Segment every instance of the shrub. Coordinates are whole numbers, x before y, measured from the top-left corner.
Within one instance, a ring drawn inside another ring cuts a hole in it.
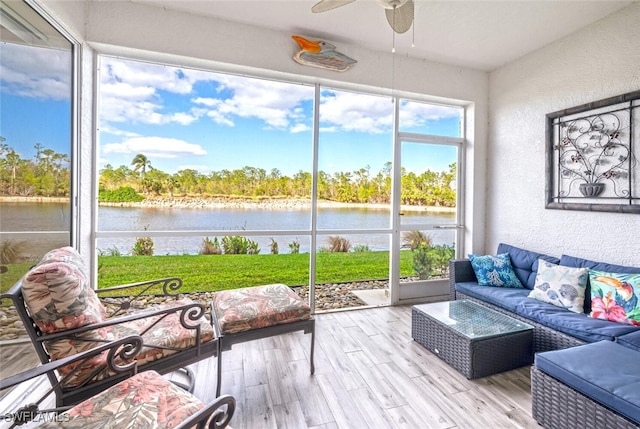
[[[98,255],[107,257],[110,256],[117,256],[115,257],[123,256],[118,248],[114,246],[114,247],[106,249],[98,249]]]
[[[271,254],[278,254],[279,252],[278,244],[276,240],[274,238],[270,238],[270,243],[269,245]]]
[[[426,245],[419,245],[413,252],[413,268],[418,276],[422,280],[437,276],[441,276],[445,277],[448,273],[448,263],[450,259],[454,257],[455,252],[453,246],[445,245],[438,245],[434,246]]]
[[[21,249],[26,243],[23,241],[17,241],[8,240],[0,242],[0,264],[9,264],[16,263],[20,260],[22,252]]]
[[[328,236],[329,250],[332,252],[348,252],[351,248],[351,244],[348,239],[338,236]]]
[[[403,243],[402,247],[406,248],[410,248],[412,251],[417,249],[420,245],[431,247],[432,243],[432,238],[428,235],[421,231],[417,230],[413,230],[411,231],[406,231],[402,233],[402,239]]]
[[[208,237],[204,237],[202,244],[200,254],[205,255],[220,255],[222,252],[218,238],[216,237],[212,240]]]
[[[369,252],[371,251],[368,245],[366,244],[362,245],[357,245],[353,247],[353,252],[356,253],[360,253]]]
[[[153,256],[153,247],[154,245],[152,237],[142,237],[137,239],[131,252],[133,256]]]
[[[260,250],[258,244],[258,243],[243,236],[226,236],[222,238],[222,247],[225,254],[259,254]]]
[[[294,241],[288,244],[289,249],[291,254],[299,254],[300,250],[300,243],[296,240],[294,240]]]
[[[104,190],[99,190],[99,202],[139,202],[145,199],[132,188],[128,186],[125,187],[121,187],[112,191]]]

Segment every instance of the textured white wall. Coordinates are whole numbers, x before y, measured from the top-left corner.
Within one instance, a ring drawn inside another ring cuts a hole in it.
[[[548,46],[490,73],[490,116],[488,152],[486,252],[494,252],[499,241],[557,256],[565,254],[608,262],[640,266],[640,215],[545,209],[545,114],[640,89],[640,2],[634,4],[560,41]]]
[[[358,64],[347,72],[339,73],[301,66],[293,61],[292,56],[298,48],[288,33],[151,7],[138,3],[119,1],[85,1],[81,3],[41,0],[42,5],[83,43],[82,76],[84,90],[94,85],[91,71],[96,54],[102,53],[206,69],[244,73],[260,76],[324,84],[338,87],[390,93],[391,86],[400,95],[418,96],[432,101],[451,102],[468,107],[467,123],[469,146],[467,153],[467,199],[465,203],[465,218],[469,231],[465,243],[465,251],[480,249],[484,242],[484,217],[487,121],[488,115],[488,74],[485,72],[405,57],[397,57],[392,61],[391,53],[370,51],[360,47],[339,45],[340,51],[358,60]],[[89,203],[92,199],[89,177],[92,166],[86,163],[94,157],[93,118],[93,97],[87,90],[83,95],[81,113],[83,129],[81,144],[81,172],[83,176],[80,200]],[[90,223],[94,213],[87,213],[85,203],[82,210],[80,248],[91,248]],[[395,70],[395,78],[392,83],[392,64]]]

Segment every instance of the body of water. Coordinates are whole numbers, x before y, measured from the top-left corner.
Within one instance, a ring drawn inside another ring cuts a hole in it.
[[[310,209],[270,209],[260,208],[250,209],[228,208],[133,208],[99,207],[98,230],[103,231],[140,231],[140,236],[144,236],[144,231],[176,231],[215,230],[229,231],[227,235],[233,235],[234,231],[245,230],[274,231],[297,230],[309,230],[311,226]],[[14,239],[7,231],[39,231],[68,230],[68,204],[52,203],[1,203],[0,223],[3,239]],[[390,224],[390,211],[385,209],[351,208],[321,208],[318,213],[317,230],[360,229],[371,229],[388,228]],[[198,253],[204,237],[153,237],[155,254],[193,254]],[[279,253],[290,253],[289,244],[295,241],[300,242],[300,252],[308,252],[310,247],[310,236],[301,233],[287,235],[249,236],[258,243],[262,254],[269,253],[272,239],[278,242]],[[433,213],[410,211],[403,214],[402,221],[404,225],[419,224],[438,225],[455,223],[455,213]],[[346,237],[354,245],[366,245],[372,250],[389,250],[389,234],[333,234]],[[104,251],[117,250],[123,254],[129,254],[137,238],[104,237],[98,239],[98,248]],[[455,238],[453,230],[428,232],[435,244],[452,244]],[[328,234],[318,235],[317,247],[327,247]],[[48,248],[68,243],[68,236],[61,239],[58,235]],[[38,240],[48,240],[40,233]],[[42,245],[51,243],[44,241]]]

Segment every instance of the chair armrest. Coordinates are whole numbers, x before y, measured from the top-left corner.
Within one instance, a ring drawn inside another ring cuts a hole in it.
[[[227,427],[235,411],[236,402],[234,397],[230,395],[224,395],[219,397],[214,401],[208,404],[203,408],[178,425],[175,429],[185,429],[194,427],[198,424],[203,424],[202,427],[221,429]],[[204,426],[207,421],[208,425]]]
[[[170,314],[180,312],[180,322],[185,329],[196,329],[200,326],[196,323],[191,325],[187,322],[197,322],[205,313],[204,305],[194,302],[168,308],[146,311],[109,319],[103,322],[88,325],[68,330],[40,336],[36,340],[40,342],[57,340],[67,338],[73,338],[82,339],[87,341],[98,342],[100,338],[93,338],[89,339],[77,338],[77,335],[83,333],[140,319],[158,317],[165,317]],[[141,335],[144,333],[137,333]]]
[[[114,310],[108,317],[113,317],[118,314],[129,309],[132,303],[151,290],[161,287],[162,291],[161,296],[176,296],[183,283],[181,278],[177,277],[164,278],[132,283],[97,289],[95,291],[98,296],[104,299],[106,294],[117,292],[117,295],[109,295],[110,297],[121,298],[125,301],[120,303],[120,307]],[[135,295],[127,296],[121,293],[131,289],[137,291]]]
[[[450,300],[455,300],[455,284],[462,282],[470,282],[477,281],[475,273],[469,259],[453,259],[449,261],[449,270]]]
[[[1,380],[0,381],[0,390],[8,388],[58,369],[63,366],[79,361],[85,362],[105,351],[109,350],[107,357],[107,363],[112,371],[119,373],[126,373],[135,374],[137,370],[137,362],[131,358],[136,354],[139,353],[143,345],[143,340],[140,336],[132,335],[65,358],[50,362]],[[119,360],[131,362],[124,364],[115,362]]]

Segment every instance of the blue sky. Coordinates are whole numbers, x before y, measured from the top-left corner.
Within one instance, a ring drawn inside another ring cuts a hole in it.
[[[99,94],[99,169],[110,163],[115,168],[124,165],[129,166],[137,153],[145,154],[153,167],[170,173],[189,168],[205,173],[225,169],[232,170],[247,166],[263,168],[268,172],[275,167],[289,176],[300,170],[310,171],[314,90],[311,86],[173,67],[101,56]],[[26,56],[21,46],[4,44],[0,74],[2,93],[0,134],[24,157],[33,156],[36,142],[62,153],[69,153],[69,53],[63,51],[32,48]],[[375,96],[323,89],[320,102],[320,169],[328,173],[352,171],[369,166],[374,175],[391,159],[391,134],[393,105],[388,97]],[[405,131],[454,136],[458,135],[460,109],[411,102],[401,104],[401,128]],[[406,156],[402,165],[418,173],[427,169],[444,170],[453,161],[450,149],[430,151],[429,156]],[[57,65],[45,73],[42,64]]]
[[[6,139],[4,143],[12,147],[25,159],[32,158],[35,154],[34,145],[38,143],[59,153],[70,154],[71,107],[70,103],[71,91],[70,79],[71,55],[69,51],[3,43],[0,64],[0,135]]]

